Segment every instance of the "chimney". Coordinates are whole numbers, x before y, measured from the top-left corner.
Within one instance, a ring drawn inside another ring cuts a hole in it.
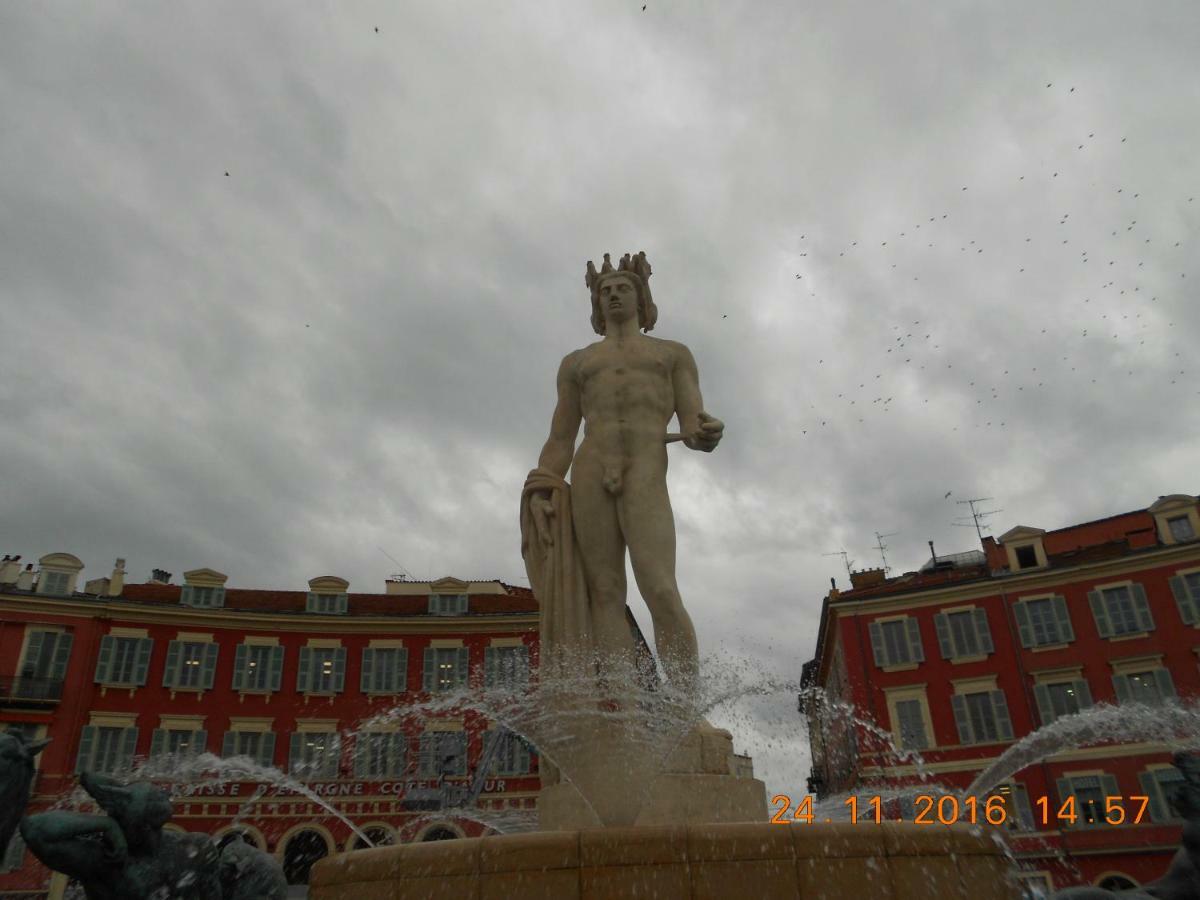
[[[830,578],[831,585],[830,598],[836,600],[840,596],[840,592],[838,590],[836,586],[836,579],[833,577]]]
[[[152,577],[150,583],[166,584],[170,584],[171,582],[172,573],[157,568],[152,570]]]
[[[0,565],[0,585],[10,585],[15,583],[18,579],[20,571],[19,561],[20,555],[13,556],[5,555],[3,562]]]
[[[876,568],[857,571],[851,571],[850,576],[853,589],[865,588],[883,584],[886,580],[886,573],[884,568]]]
[[[25,570],[20,572],[15,585],[18,590],[28,591],[32,591],[34,575],[32,562],[26,566]]]
[[[114,597],[120,596],[123,592],[125,571],[125,558],[116,558],[114,568],[108,585],[107,596]],[[169,573],[166,579],[169,581]]]
[[[931,552],[932,562],[933,567],[936,569],[937,563],[937,559],[934,547],[933,541],[929,539],[928,544]]]

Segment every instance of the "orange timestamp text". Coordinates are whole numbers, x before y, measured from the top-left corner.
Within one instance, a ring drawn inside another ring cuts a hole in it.
[[[1044,795],[1033,800],[1035,818],[1042,826],[1073,825],[1081,821],[1088,825],[1107,824],[1112,825],[1141,824],[1149,806],[1149,797],[1145,795],[1115,795],[1081,804],[1071,795],[1059,805]],[[1000,827],[1008,823],[1011,813],[1009,798],[1001,795],[959,797],[947,795],[916,795],[913,799],[913,813],[910,822],[919,825],[986,824]],[[830,822],[832,817],[821,819],[814,810],[814,797],[805,794],[795,805],[789,795],[777,794],[770,801],[775,808],[770,821],[775,824]],[[879,824],[884,821],[905,821],[903,817],[884,816],[885,800],[879,795],[851,796],[843,801],[850,822]]]

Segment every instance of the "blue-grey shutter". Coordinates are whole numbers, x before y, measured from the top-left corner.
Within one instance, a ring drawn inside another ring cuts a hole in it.
[[[284,648],[281,646],[274,646],[272,650],[270,662],[270,690],[276,692],[280,691],[281,685],[281,680],[284,656]]]
[[[1012,787],[1012,795],[1015,801],[1017,817],[1020,831],[1031,831],[1036,830],[1034,820],[1033,813],[1029,798],[1028,792],[1024,785],[1013,782]]]
[[[514,735],[512,739],[516,742],[515,752],[516,756],[516,764],[515,768],[517,774],[528,774],[531,766],[529,745],[519,736]]]
[[[88,725],[82,728],[80,741],[74,773],[79,774],[85,771],[90,771],[93,767],[92,757],[97,728],[96,726]]]
[[[1122,674],[1112,675],[1112,679],[1118,702],[1118,704],[1126,704],[1130,702],[1131,694],[1128,676]]]
[[[367,647],[363,649],[362,656],[362,666],[360,680],[360,691],[363,693],[368,693],[375,689],[372,682],[373,668],[375,652],[374,648]]]
[[[1009,741],[1013,739],[1013,730],[1005,695],[1003,690],[996,690],[991,692],[991,699],[999,740]]]
[[[489,750],[491,746],[495,741],[497,737],[497,732],[491,729],[483,731],[482,738],[482,747],[481,760],[488,758]],[[498,773],[500,769],[500,754],[497,752],[491,759],[488,770],[488,775],[494,775]]]
[[[872,621],[869,625],[870,638],[874,655],[874,659],[876,666],[882,668],[886,667],[889,663],[885,644],[880,623]]]
[[[354,743],[353,756],[353,766],[354,776],[361,779],[367,777],[367,763],[371,733],[364,731],[360,731],[357,736]]]
[[[944,659],[952,659],[956,654],[950,631],[947,614],[939,613],[934,616],[935,629],[941,654]]]
[[[340,735],[336,733],[327,735],[326,750],[322,758],[322,770],[326,777],[334,778],[338,777],[340,770],[340,754],[341,744]]]
[[[455,679],[456,687],[460,688],[464,688],[468,686],[468,665],[469,659],[467,647],[461,647],[456,649],[455,670]]]
[[[1143,794],[1149,798],[1149,808],[1151,817],[1154,822],[1164,822],[1168,820],[1170,812],[1164,804],[1163,799],[1158,788],[1157,780],[1152,772],[1147,771],[1138,773],[1139,782]]]
[[[266,732],[261,735],[259,746],[258,761],[259,765],[266,767],[273,767],[274,763],[274,753],[276,741],[276,735],[271,732]]]
[[[1133,581],[1131,586],[1132,599],[1139,630],[1147,632],[1154,630],[1155,626],[1148,602],[1145,590],[1142,584]]]
[[[407,648],[397,648],[395,656],[395,666],[393,678],[393,682],[390,687],[393,693],[401,693],[407,691]]]
[[[338,595],[337,600],[337,612],[344,615],[348,613],[348,594],[344,593]]]
[[[97,684],[110,682],[116,638],[111,635],[104,635],[101,640],[94,680]]]
[[[964,744],[970,744],[974,742],[969,716],[966,705],[965,696],[956,694],[951,697],[953,711],[960,742]]]
[[[1119,797],[1122,794],[1116,777],[1110,774],[1103,774],[1100,776],[1102,795],[1103,798]],[[1107,811],[1105,800],[1101,800],[1097,810],[1099,816],[1103,824],[1107,824],[1106,819]]]
[[[1039,683],[1034,685],[1034,694],[1039,713],[1040,720],[1043,725],[1047,725],[1054,721],[1055,715],[1052,702],[1047,685]]]
[[[153,729],[150,750],[150,757],[156,757],[163,753],[166,742],[167,732],[161,729]]]
[[[1056,787],[1059,799],[1059,804],[1060,808],[1070,798],[1075,796],[1069,778],[1065,777],[1056,778]],[[1082,810],[1078,808],[1078,803],[1077,801],[1075,811],[1080,821],[1082,818]],[[1069,827],[1069,820],[1064,820],[1060,823],[1060,827]]]
[[[128,727],[121,730],[120,742],[119,761],[117,765],[118,770],[123,769],[129,769],[132,765],[139,729],[136,727]]]
[[[289,760],[289,773],[295,773],[300,759],[302,736],[299,732],[293,732],[290,737]]]
[[[236,732],[232,730],[227,730],[223,737],[221,755],[224,758],[229,758],[233,756],[236,749]]]
[[[30,633],[26,651],[23,672],[24,677],[34,677],[42,651],[47,633],[42,631],[34,631]]]
[[[1065,643],[1073,642],[1075,637],[1065,597],[1057,595],[1052,598],[1052,604],[1058,629],[1058,641]]]
[[[137,657],[134,676],[134,683],[138,685],[145,685],[153,646],[153,639],[147,637],[138,640]]]
[[[436,651],[434,647],[429,647],[424,650],[423,671],[423,689],[427,692],[434,692],[436,684]]]
[[[418,763],[420,776],[427,777],[437,774],[436,758],[437,754],[437,733],[429,732],[424,732],[419,737]]]
[[[334,657],[333,690],[336,694],[343,691],[344,687],[347,651],[345,647],[338,647],[335,651]]]
[[[910,617],[905,620],[908,643],[910,654],[910,662],[922,663],[924,660],[923,646],[920,634],[919,623],[916,618]]]
[[[73,634],[64,632],[58,634],[58,639],[56,643],[50,673],[51,680],[58,681],[64,680],[73,642]]]
[[[245,644],[240,644],[236,646],[232,686],[233,690],[240,691],[244,689],[249,659],[249,647]]]
[[[515,649],[516,665],[515,677],[518,684],[527,684],[529,680],[529,674],[530,668],[528,647],[521,646]]]
[[[1194,625],[1198,619],[1197,598],[1192,597],[1183,576],[1172,576],[1168,580],[1183,622],[1188,625]]]
[[[201,685],[204,690],[210,690],[214,687],[215,672],[219,651],[219,645],[214,642],[206,644],[204,655],[201,679]]]
[[[1031,623],[1029,617],[1028,609],[1025,601],[1017,601],[1013,606],[1013,613],[1018,629],[1020,642],[1024,648],[1031,648],[1034,644],[1034,635]]]
[[[184,605],[194,605],[194,587],[190,585],[184,585],[181,590],[180,603]]]
[[[213,598],[212,605],[215,607],[224,607],[225,591],[225,587],[215,587],[213,590]]]
[[[173,687],[177,685],[178,681],[178,672],[182,650],[182,642],[175,640],[169,641],[163,676],[163,685],[167,687]]]
[[[405,769],[406,745],[406,735],[402,732],[395,732],[389,735],[387,743],[387,774],[391,777],[402,777]]]
[[[1073,682],[1074,690],[1081,710],[1085,709],[1093,705],[1093,701],[1088,682],[1084,678]]]
[[[1172,678],[1169,671],[1164,668],[1154,669],[1154,678],[1160,695],[1165,702],[1170,702],[1177,699],[1177,694],[1174,687]]]
[[[986,654],[990,654],[994,652],[994,646],[987,617],[986,609],[981,608],[975,608],[972,613],[978,645],[981,651]]]
[[[207,730],[202,729],[193,731],[192,736],[192,753],[197,755],[207,752]]]
[[[312,656],[312,649],[306,646],[300,648],[299,664],[297,678],[297,692],[306,692],[310,690],[311,680]]]
[[[496,648],[490,646],[485,648],[484,673],[484,683],[486,687],[491,687],[495,685],[497,680],[496,673]]]
[[[1106,638],[1112,636],[1112,628],[1105,599],[1098,590],[1088,591],[1088,598],[1100,638]]]

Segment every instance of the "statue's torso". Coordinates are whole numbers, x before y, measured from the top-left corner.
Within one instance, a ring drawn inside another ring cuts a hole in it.
[[[616,457],[625,461],[650,455],[665,462],[663,439],[667,425],[675,411],[675,395],[672,377],[678,352],[673,342],[641,336],[621,341],[604,340],[576,352],[575,375],[580,389],[581,409],[585,425],[584,438],[578,452],[585,455],[596,454],[604,458]]]

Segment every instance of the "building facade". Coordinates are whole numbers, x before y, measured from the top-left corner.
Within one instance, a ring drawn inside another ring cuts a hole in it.
[[[539,784],[537,752],[476,710],[453,706],[417,716],[389,711],[443,700],[464,686],[522,690],[537,662],[537,605],[530,590],[493,581],[464,581],[447,577],[434,582],[388,581],[382,594],[350,593],[347,581],[330,575],[311,579],[306,592],[225,588],[226,576],[209,568],[188,571],[181,586],[159,569],[150,583],[125,585],[122,559],[110,576],[78,585],[83,563],[71,554],[54,552],[23,568],[18,557],[0,562],[0,724],[53,740],[38,758],[31,813],[70,799],[82,770],[121,774],[144,762],[175,795],[173,828],[245,840],[279,857],[292,883],[303,882],[316,858],[365,845],[350,823],[376,844],[480,835],[497,816],[533,816]],[[65,885],[25,849],[16,837],[0,858],[0,896],[60,896]],[[236,756],[242,767],[214,779],[210,771]],[[189,772],[210,772],[185,785]],[[203,764],[201,752],[222,758]]]
[[[816,657],[804,667],[803,683],[823,692],[801,694],[801,709],[809,719],[813,761],[810,789],[822,796],[849,794],[868,816],[876,803],[885,817],[967,820],[967,807],[936,799],[929,780],[962,790],[1015,743],[1036,730],[1059,751],[1024,767],[994,787],[993,823],[1003,818],[1031,895],[1074,884],[1139,885],[1160,876],[1179,843],[1181,827],[1166,799],[1176,778],[1167,741],[1154,741],[1152,731],[1200,694],[1200,506],[1193,495],[1170,495],[1146,508],[1051,531],[1019,525],[997,539],[985,536],[980,550],[931,560],[921,571],[889,578],[879,569],[851,573],[851,590],[832,590],[824,600]],[[1092,722],[1106,721],[1115,739],[1081,745],[1075,733],[1083,720],[1065,718],[1081,711]],[[1130,707],[1125,713],[1086,710],[1101,705]]]

